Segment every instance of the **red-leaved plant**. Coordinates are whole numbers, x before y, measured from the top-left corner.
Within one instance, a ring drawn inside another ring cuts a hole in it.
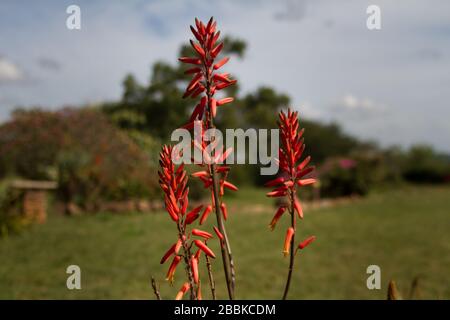
[[[214,230],[220,242],[223,263],[229,298],[234,300],[235,274],[231,248],[224,223],[228,216],[228,210],[223,198],[225,189],[236,191],[237,187],[226,180],[230,167],[222,165],[231,152],[231,149],[225,151],[217,146],[219,141],[204,142],[205,132],[209,129],[214,129],[214,119],[217,113],[217,108],[233,101],[231,97],[216,100],[215,93],[235,83],[237,80],[231,80],[228,74],[216,72],[230,59],[226,57],[216,62],[224,44],[219,42],[220,31],[216,31],[216,22],[211,18],[207,24],[195,19],[195,27],[191,26],[191,30],[196,40],[190,41],[195,53],[195,57],[182,57],[178,59],[183,62],[194,66],[184,72],[194,76],[187,86],[183,98],[199,99],[188,122],[183,128],[188,129],[201,128],[201,134],[192,141],[193,146],[202,152],[201,170],[191,175],[201,180],[211,196],[211,203],[205,206],[200,219],[200,225],[204,223],[212,211],[215,212],[217,223]],[[161,156],[160,184],[165,193],[165,204],[170,217],[177,223],[179,236],[177,241],[163,257],[162,263],[174,254],[167,278],[171,280],[177,264],[184,258],[188,280],[179,291],[177,298],[181,298],[190,289],[191,299],[198,299],[201,295],[198,277],[198,260],[202,251],[204,252],[210,283],[212,298],[216,299],[214,279],[209,258],[215,257],[212,251],[207,247],[206,242],[213,235],[195,228],[187,233],[186,226],[194,222],[199,216],[203,206],[197,207],[185,215],[188,204],[187,176],[182,163],[176,170],[172,158],[183,156],[172,147],[164,146]],[[199,248],[195,255],[191,254],[192,243]],[[191,236],[199,236],[205,240],[189,240]],[[154,281],[153,287],[158,298],[160,297]],[[209,154],[208,148],[215,151],[214,155]],[[179,254],[179,249],[183,247],[183,253]]]
[[[281,173],[277,178],[266,183],[265,187],[276,187],[273,191],[266,193],[270,197],[288,197],[288,204],[282,204],[277,210],[269,226],[273,231],[279,219],[287,209],[289,213],[291,221],[290,226],[287,230],[284,243],[283,252],[285,256],[290,255],[289,269],[283,297],[283,300],[287,298],[293,271],[295,256],[298,250],[304,249],[308,245],[315,240],[315,236],[311,236],[302,241],[295,249],[296,222],[298,218],[303,219],[303,211],[299,200],[297,196],[297,188],[315,183],[315,178],[305,178],[315,169],[312,167],[307,167],[310,161],[310,155],[301,161],[302,156],[305,149],[304,139],[302,137],[304,130],[299,128],[298,113],[288,110],[287,114],[282,111],[279,114],[278,126],[280,130],[280,135],[281,145],[279,151],[279,158],[278,163]]]
[[[173,157],[180,154],[173,147],[164,145],[160,154],[160,161],[159,182],[165,196],[165,207],[170,217],[176,225],[178,233],[177,240],[168,250],[161,259],[161,264],[165,263],[169,258],[173,256],[173,258],[167,273],[166,279],[172,283],[176,269],[179,263],[183,260],[185,267],[188,281],[183,285],[175,299],[181,299],[185,293],[190,290],[190,299],[201,299],[199,272],[198,264],[202,253],[208,258],[215,258],[215,254],[207,245],[207,240],[213,237],[210,233],[195,228],[188,230],[188,226],[192,224],[198,217],[203,205],[198,206],[189,212],[187,210],[189,203],[189,189],[187,185],[188,177],[183,164],[179,165],[178,167],[174,164]],[[192,251],[194,244],[197,250],[194,255]],[[194,239],[194,237],[199,237],[199,239]]]
[[[214,96],[219,91],[237,82],[229,78],[229,74],[217,72],[221,67],[228,62],[229,58],[224,57],[216,63],[218,57],[225,43],[219,43],[220,31],[216,31],[216,21],[211,17],[207,24],[195,18],[195,27],[190,27],[195,39],[190,41],[195,53],[195,57],[182,57],[178,59],[182,62],[193,66],[184,72],[193,76],[182,98],[200,98],[192,113],[188,124],[183,127],[190,129],[200,122],[202,130],[201,141],[194,140],[193,143],[196,148],[200,149],[203,155],[202,170],[193,174],[193,176],[202,180],[204,187],[211,192],[211,202],[205,209],[200,220],[200,224],[204,223],[210,212],[214,210],[217,222],[216,232],[221,242],[221,252],[229,298],[234,299],[235,274],[232,253],[224,222],[227,218],[228,214],[227,206],[223,200],[224,189],[236,191],[237,187],[226,180],[230,167],[221,165],[230,154],[231,150],[224,151],[219,148],[214,148],[216,152],[214,156],[209,155],[206,149],[208,145],[204,142],[203,135],[206,130],[215,128],[214,119],[217,113],[217,108],[233,101],[231,97],[222,98],[217,100]],[[213,141],[209,144],[215,145],[218,141]]]

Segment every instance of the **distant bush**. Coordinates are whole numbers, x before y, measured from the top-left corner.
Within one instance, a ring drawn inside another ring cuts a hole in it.
[[[406,155],[403,173],[404,178],[408,181],[418,183],[441,183],[448,182],[448,178],[450,175],[450,158],[447,156],[439,154],[430,147],[425,145],[417,145],[412,147]]]
[[[320,189],[322,197],[336,197],[352,195],[356,194],[363,195],[368,192],[368,187],[357,167],[357,163],[355,160],[348,158],[338,158],[327,160],[320,169]]]
[[[14,190],[9,187],[9,182],[7,179],[0,182],[0,238],[5,237],[12,233],[16,233],[20,231],[27,225],[27,221],[21,216],[21,208],[22,202],[20,201],[21,197],[21,192],[18,190]]]
[[[57,196],[66,203],[72,202],[84,208],[95,207],[97,202],[105,199],[119,200],[132,198],[151,197],[155,195],[157,184],[156,170],[152,170],[152,162],[149,157],[129,135],[115,127],[102,113],[88,109],[65,109],[55,112],[36,110],[14,112],[12,120],[0,126],[0,175],[12,174],[30,179],[49,179],[58,181],[59,186]]]
[[[393,174],[388,166],[386,166],[385,158],[380,153],[374,152],[366,152],[352,155],[351,157],[332,158],[326,161],[319,169],[320,184],[321,196],[328,197],[336,197],[354,195],[366,195],[374,186],[381,185],[392,180]]]

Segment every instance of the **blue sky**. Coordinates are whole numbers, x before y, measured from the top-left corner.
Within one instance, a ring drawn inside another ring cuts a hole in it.
[[[240,85],[246,93],[262,85],[269,85],[292,96],[292,106],[299,110],[305,117],[340,123],[347,132],[378,141],[383,145],[398,144],[407,146],[413,143],[428,143],[443,151],[450,152],[450,2],[445,0],[425,1],[418,0],[388,1],[343,0],[235,1],[13,1],[3,0],[0,5],[0,121],[4,121],[15,106],[41,106],[51,108],[119,99],[121,92],[121,83],[126,73],[134,73],[143,84],[148,81],[151,64],[160,59],[175,63],[179,46],[190,37],[188,26],[196,16],[206,20],[212,15],[216,18],[223,33],[240,37],[248,42],[248,50],[244,59],[231,61],[228,68],[240,81]],[[370,32],[366,27],[366,7],[371,4],[379,5],[381,9],[382,30]],[[73,31],[66,29],[66,7],[75,3],[81,7],[81,30]]]

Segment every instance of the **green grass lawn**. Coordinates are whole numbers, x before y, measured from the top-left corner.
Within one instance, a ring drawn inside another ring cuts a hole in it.
[[[327,208],[307,210],[305,219],[298,224],[301,239],[314,233],[318,239],[297,256],[290,298],[298,299],[385,299],[388,281],[395,278],[400,291],[407,292],[414,277],[419,276],[421,297],[425,299],[436,298],[450,300],[450,187],[407,187],[400,190],[373,194],[355,202]],[[0,298],[39,299],[154,299],[149,281],[152,274],[160,282],[163,298],[172,299],[178,290],[184,275],[182,268],[178,270],[174,287],[170,287],[163,279],[168,265],[159,265],[160,257],[176,239],[176,228],[165,213],[152,214],[102,214],[74,217],[50,216],[46,224],[34,227],[19,235],[0,240]],[[243,299],[277,299],[281,296],[287,271],[288,260],[281,253],[288,218],[271,233],[267,227],[274,211],[273,203],[264,197],[265,190],[248,189],[229,199],[230,216],[227,226],[237,266],[236,297]],[[66,267],[73,263],[82,268],[82,290],[69,291],[66,287]],[[373,264],[379,265],[382,273],[382,290],[368,290],[366,286],[366,267]],[[226,298],[220,259],[219,247],[212,245],[219,258],[213,264],[220,298]],[[204,296],[208,297],[206,272],[202,271]]]

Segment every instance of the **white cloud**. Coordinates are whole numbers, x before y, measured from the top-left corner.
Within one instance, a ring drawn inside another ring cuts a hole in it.
[[[340,99],[335,105],[335,110],[339,111],[358,112],[367,114],[368,113],[374,114],[378,113],[378,114],[382,113],[387,110],[387,105],[376,102],[368,98],[359,98],[352,94],[347,94]]]
[[[315,120],[324,119],[325,115],[323,109],[317,107],[312,105],[310,102],[306,101],[301,103],[297,106],[296,104],[293,108],[299,112],[300,117],[306,117],[304,118]]]
[[[0,82],[15,82],[23,79],[23,73],[17,65],[10,61],[5,58],[0,57]]]
[[[300,0],[285,0],[281,2],[284,6],[283,10],[275,13],[273,18],[280,20],[289,20],[294,21],[302,19],[305,16],[306,12],[306,8],[307,4],[306,1]]]

